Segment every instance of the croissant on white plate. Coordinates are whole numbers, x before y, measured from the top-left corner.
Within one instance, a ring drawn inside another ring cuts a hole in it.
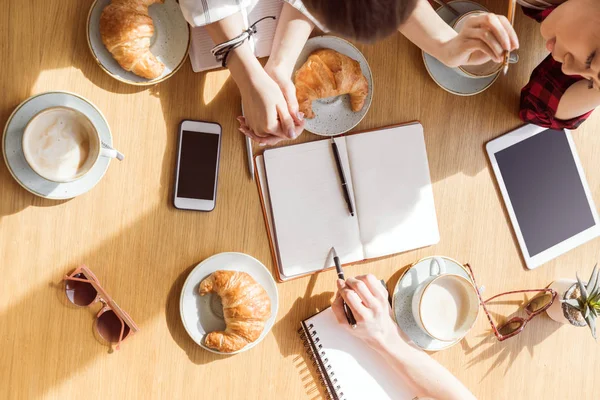
[[[369,91],[368,82],[362,72],[359,62],[332,49],[320,49],[313,52],[295,74],[295,80],[296,94],[299,105],[299,111],[304,113],[305,118],[314,118],[315,115],[312,108],[312,102],[317,99],[349,94],[352,111],[357,112],[362,109]]]
[[[209,333],[205,338],[205,345],[221,352],[229,353],[237,351],[258,339],[263,332],[266,322],[271,317],[271,302],[266,290],[248,274],[244,272],[228,270],[219,270],[214,272],[202,281],[199,286],[199,292],[202,296],[212,292],[220,296],[223,307],[223,311],[226,327],[225,331],[217,331]]]
[[[165,0],[112,0],[111,4],[105,7],[100,17],[100,32],[103,43],[122,68],[144,78],[154,79],[162,75],[165,65],[156,58],[150,51],[150,42],[154,32],[154,24],[148,13],[148,7],[155,3],[163,3]]]

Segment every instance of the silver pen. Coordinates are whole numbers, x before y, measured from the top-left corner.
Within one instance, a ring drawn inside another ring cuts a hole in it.
[[[251,139],[247,136],[245,136],[246,143],[246,147],[248,166],[248,170],[250,174],[252,180],[254,180],[254,174],[255,176],[254,169],[253,156],[252,143]]]

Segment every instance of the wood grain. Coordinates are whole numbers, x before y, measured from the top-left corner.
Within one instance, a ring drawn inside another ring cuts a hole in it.
[[[303,348],[296,334],[300,320],[329,305],[336,286],[333,271],[279,285],[280,311],[271,335],[251,351],[231,357],[220,357],[199,348],[186,334],[179,319],[178,300],[183,281],[193,266],[205,258],[221,251],[240,251],[252,255],[273,268],[255,184],[247,178],[244,138],[237,132],[235,117],[240,114],[240,94],[226,70],[194,75],[188,62],[173,78],[148,89],[128,86],[111,78],[96,65],[87,47],[84,25],[91,0],[58,0],[36,1],[0,0],[0,83],[0,122],[3,126],[15,106],[31,95],[51,90],[69,90],[88,98],[102,110],[112,127],[115,146],[127,156],[122,163],[113,162],[101,183],[88,194],[62,203],[38,198],[18,186],[4,165],[0,165],[0,377],[0,399],[77,399],[84,393],[90,398],[155,399],[209,398],[216,399],[309,399],[319,395],[310,389],[311,373],[305,367]],[[365,129],[419,119],[424,126],[441,236],[439,245],[371,263],[349,267],[348,276],[372,272],[393,285],[403,267],[424,256],[439,254],[470,262],[489,295],[507,290],[545,286],[555,278],[588,274],[599,255],[600,240],[594,240],[532,272],[525,270],[484,152],[485,142],[521,124],[517,117],[519,91],[545,53],[538,25],[518,11],[515,24],[521,40],[520,61],[486,93],[470,98],[455,97],[438,88],[425,72],[419,50],[398,34],[372,46],[359,46],[372,67],[375,89],[372,108],[357,129]],[[545,316],[539,316],[521,335],[503,343],[496,342],[484,317],[461,344],[433,356],[461,379],[481,399],[592,399],[600,352],[587,330],[558,325]],[[178,123],[184,118],[215,121],[222,125],[224,133],[217,208],[208,214],[175,210],[171,203]],[[83,263],[91,267],[111,295],[136,321],[142,330],[113,355],[94,339],[92,328],[95,310],[75,308],[66,304],[60,281],[63,274]],[[600,203],[600,175],[596,158],[600,151],[600,118],[598,113],[573,134],[595,200]],[[521,299],[493,310],[500,319],[517,311]],[[483,2],[496,12],[506,12],[506,4],[489,0]],[[316,137],[306,134],[300,140],[312,140]]]

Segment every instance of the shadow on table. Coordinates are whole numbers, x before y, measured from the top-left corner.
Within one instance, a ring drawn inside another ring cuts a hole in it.
[[[522,332],[515,336],[500,342],[496,337],[490,327],[488,332],[478,336],[474,345],[470,345],[467,340],[461,341],[461,346],[467,357],[475,356],[468,361],[467,368],[477,365],[479,363],[488,359],[493,359],[493,363],[482,377],[481,382],[495,369],[499,368],[506,364],[504,375],[506,374],[517,358],[522,351],[528,351],[531,356],[534,357],[534,348],[559,329],[562,325],[554,321],[544,313],[542,313],[527,323],[527,325]],[[498,326],[516,316],[526,318],[526,313],[521,309],[508,316],[491,312],[490,313],[497,327]],[[508,305],[525,304],[527,300],[513,300],[495,303]]]
[[[182,289],[186,279],[197,263],[195,263],[180,274],[172,285],[167,298],[165,313],[167,326],[173,339],[181,349],[185,351],[189,359],[196,364],[206,364],[216,360],[222,360],[231,357],[227,355],[219,355],[208,351],[199,346],[196,342],[193,341],[186,331],[181,320],[180,311],[180,297]]]
[[[309,279],[303,296],[298,298],[293,304],[285,316],[275,324],[272,330],[278,344],[281,355],[285,358],[294,355],[293,362],[306,393],[309,398],[322,398],[323,393],[319,384],[319,377],[311,359],[305,348],[298,329],[300,329],[302,321],[327,308],[331,305],[332,298],[334,294],[333,292],[325,292],[313,295],[313,291],[319,274],[312,274]]]

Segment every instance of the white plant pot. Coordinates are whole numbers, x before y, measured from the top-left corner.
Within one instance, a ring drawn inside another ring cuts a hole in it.
[[[550,288],[555,290],[558,293],[556,299],[550,307],[546,311],[549,317],[555,321],[561,323],[565,324],[570,323],[568,319],[564,315],[561,301],[559,301],[563,299],[565,292],[574,284],[578,282],[573,279],[558,279],[553,282],[550,286]]]

